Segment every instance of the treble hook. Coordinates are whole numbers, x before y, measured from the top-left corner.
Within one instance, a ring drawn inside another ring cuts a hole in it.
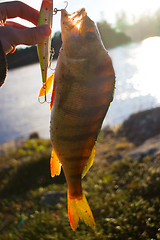
[[[51,99],[50,101],[48,101],[46,93],[46,83],[43,83],[43,87],[45,91],[44,99],[45,100],[41,101],[42,97],[38,97],[38,102],[41,104],[45,103],[43,102],[51,103]]]
[[[56,15],[58,11],[66,10],[66,9],[68,6],[68,1],[64,1],[65,4],[66,2],[66,5],[64,9],[60,9],[54,8],[53,15]]]
[[[44,98],[44,100],[42,100],[41,101],[42,97],[38,97],[38,102],[41,104],[45,103],[45,102],[50,104],[51,102],[52,101],[47,99],[47,95],[45,93]]]

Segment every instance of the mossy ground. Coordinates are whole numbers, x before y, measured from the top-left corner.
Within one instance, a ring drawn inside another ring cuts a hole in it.
[[[21,148],[13,150],[2,157],[0,163],[1,168],[0,179],[0,240],[17,240],[21,239],[26,240],[85,240],[99,240],[103,239],[116,240],[147,240],[160,239],[160,167],[157,163],[158,161],[152,156],[142,157],[136,160],[129,157],[124,157],[127,150],[134,148],[134,145],[123,138],[118,138],[112,133],[101,136],[97,148],[97,152],[94,165],[83,180],[83,187],[96,222],[96,228],[90,228],[80,222],[78,229],[74,232],[70,227],[67,212],[67,203],[65,198],[59,203],[55,205],[45,205],[42,200],[43,195],[50,190],[55,191],[66,192],[67,188],[63,174],[51,180],[49,169],[49,162],[51,150],[50,142],[46,140],[27,140]],[[3,168],[6,164],[10,167],[6,170]]]

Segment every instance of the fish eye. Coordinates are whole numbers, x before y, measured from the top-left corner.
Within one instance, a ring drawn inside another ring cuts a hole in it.
[[[87,40],[91,40],[95,39],[95,34],[92,32],[87,32],[85,36],[85,37]]]

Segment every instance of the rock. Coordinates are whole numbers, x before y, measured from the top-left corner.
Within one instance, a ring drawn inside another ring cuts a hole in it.
[[[149,110],[148,110],[131,115],[129,119],[125,121],[119,129],[118,131],[118,135],[121,136],[125,136],[128,140],[132,142],[136,145],[140,145],[146,140],[159,134],[160,134],[160,107]]]
[[[55,205],[60,202],[61,202],[61,199],[67,196],[65,195],[67,194],[57,191],[50,191],[46,193],[42,198],[43,203],[47,205]]]
[[[38,132],[34,132],[29,135],[29,139],[40,139],[39,133]]]
[[[127,154],[127,155],[131,156],[135,158],[137,158],[141,156],[143,157],[147,155],[152,155],[156,157],[156,156],[160,155],[160,134],[156,136],[145,141],[144,143]]]
[[[114,137],[115,136],[115,132],[113,130],[110,126],[106,126],[106,127],[102,129],[102,133],[104,138],[109,137],[107,136],[111,137]]]

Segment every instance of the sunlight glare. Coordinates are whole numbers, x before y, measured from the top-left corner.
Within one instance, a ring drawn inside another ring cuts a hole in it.
[[[77,13],[74,13],[69,16],[67,17],[71,19],[73,23],[79,31],[81,24],[81,22],[83,17],[82,13],[81,15],[77,15]]]
[[[81,22],[78,22],[76,25],[76,26],[79,31],[81,24]]]
[[[152,38],[145,39],[136,50],[133,50],[132,54],[132,58],[129,59],[129,63],[136,66],[137,70],[136,72],[130,80],[129,78],[130,83],[132,83],[134,88],[142,93],[141,94],[141,95],[145,95],[149,94],[156,98],[159,103],[160,103],[160,76],[160,67],[159,63],[160,49],[160,37],[150,37]]]

